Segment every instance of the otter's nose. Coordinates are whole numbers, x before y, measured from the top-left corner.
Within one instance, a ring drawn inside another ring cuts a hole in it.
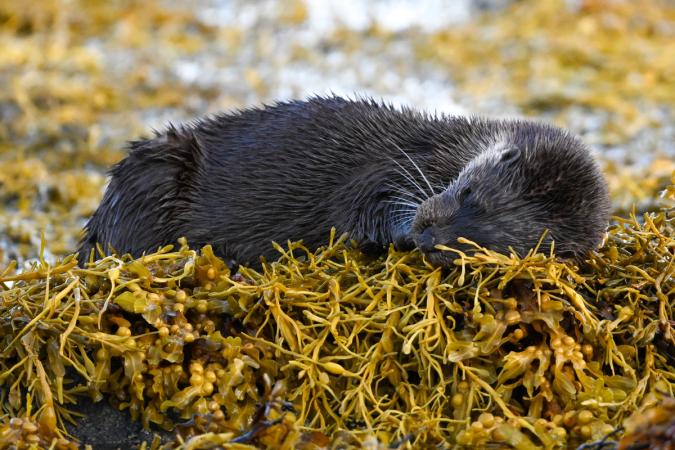
[[[427,253],[435,251],[434,247],[436,244],[436,237],[431,227],[427,227],[419,234],[418,243],[418,247],[422,252]]]

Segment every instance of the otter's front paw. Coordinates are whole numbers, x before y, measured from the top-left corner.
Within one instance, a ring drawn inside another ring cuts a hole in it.
[[[380,256],[385,253],[386,249],[382,244],[372,241],[367,241],[360,243],[359,248],[363,254],[372,257],[376,257]]]
[[[401,235],[394,239],[394,247],[399,251],[410,251],[416,248],[416,246],[410,235]]]

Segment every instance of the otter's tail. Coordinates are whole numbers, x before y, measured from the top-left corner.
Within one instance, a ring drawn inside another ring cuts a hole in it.
[[[113,249],[118,255],[129,253],[137,257],[145,251],[152,251],[163,245],[174,243],[180,237],[180,205],[187,201],[190,193],[190,180],[197,169],[202,156],[196,138],[190,129],[169,127],[167,131],[153,138],[131,142],[128,156],[111,169],[111,178],[101,203],[84,228],[85,233],[78,250],[78,259],[81,266],[88,262],[98,243],[106,254]],[[92,259],[98,259],[101,255],[97,252]]]

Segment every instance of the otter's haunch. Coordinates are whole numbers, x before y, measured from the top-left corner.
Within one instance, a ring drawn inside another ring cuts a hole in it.
[[[95,243],[137,256],[185,236],[193,247],[212,243],[215,253],[245,264],[255,264],[260,256],[276,257],[270,241],[302,240],[312,248],[325,242],[332,226],[371,248],[394,242],[399,247],[418,246],[434,264],[447,264],[452,256],[435,250],[437,243],[456,247],[460,235],[497,251],[508,252],[509,247],[522,255],[536,244],[546,229],[560,256],[580,258],[600,242],[606,226],[609,204],[606,185],[596,163],[580,140],[561,129],[524,120],[503,121],[457,117],[436,117],[408,109],[398,110],[377,102],[315,97],[306,101],[294,101],[218,115],[157,134],[154,138],[132,142],[129,155],[112,169],[112,176],[100,206],[88,222],[79,253],[81,262],[87,260]]]

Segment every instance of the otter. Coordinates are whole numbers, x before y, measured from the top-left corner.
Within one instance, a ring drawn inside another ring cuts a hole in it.
[[[348,234],[369,252],[386,249],[391,242],[400,249],[419,248],[433,265],[448,265],[458,255],[436,249],[438,244],[467,251],[468,247],[456,241],[460,236],[499,252],[525,254],[545,236],[544,245],[553,243],[558,257],[579,259],[600,243],[608,222],[609,204],[607,187],[598,166],[582,141],[563,129],[531,121],[433,115],[405,107],[399,108],[371,99],[350,100],[334,96],[290,101],[214,115],[180,126],[170,125],[152,138],[130,142],[129,155],[112,168],[102,202],[88,222],[78,251],[80,264],[88,262],[95,244],[137,257],[184,236],[193,247],[211,244],[216,254],[244,265],[258,265],[261,256],[271,260],[278,254],[270,243],[300,240],[313,249],[325,243],[332,227]]]

